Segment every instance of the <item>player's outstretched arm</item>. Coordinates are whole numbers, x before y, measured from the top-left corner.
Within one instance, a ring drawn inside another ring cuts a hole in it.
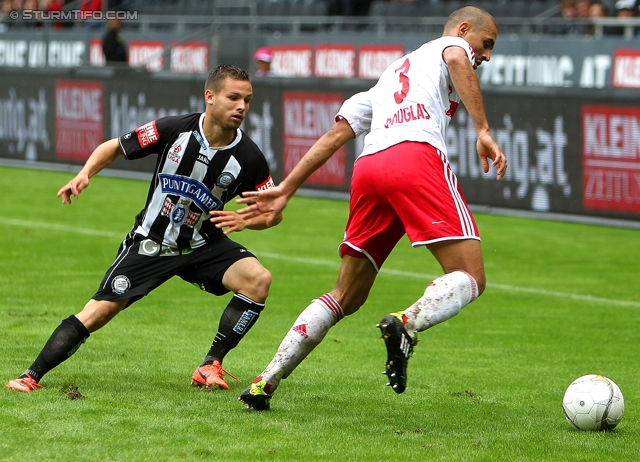
[[[210,221],[215,224],[217,228],[224,228],[224,234],[229,234],[233,232],[239,232],[245,229],[258,230],[266,229],[279,224],[282,220],[282,213],[263,213],[249,217],[246,214],[242,215],[234,211],[210,211],[211,216]]]
[[[348,121],[341,119],[314,144],[301,159],[290,173],[278,186],[264,190],[247,192],[243,193],[243,198],[237,200],[237,203],[249,204],[244,208],[239,210],[240,214],[254,216],[264,213],[270,213],[275,218],[283,211],[290,199],[309,176],[323,165],[341,147],[348,141],[356,137]]]
[[[123,154],[118,139],[111,139],[100,144],[94,151],[88,159],[81,171],[70,181],[58,191],[57,196],[62,198],[62,204],[68,203],[71,204],[71,197],[72,195],[77,199],[79,195],[89,184],[89,179],[106,167],[114,162],[117,157]]]
[[[489,159],[493,160],[492,164],[497,170],[496,180],[501,180],[507,169],[507,160],[500,148],[492,137],[486,115],[480,86],[476,72],[463,49],[458,47],[449,47],[442,53],[448,66],[453,84],[470,116],[473,121],[478,139],[476,144],[482,167],[485,173],[489,171]]]

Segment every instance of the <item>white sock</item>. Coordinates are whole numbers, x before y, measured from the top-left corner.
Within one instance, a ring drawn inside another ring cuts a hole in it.
[[[471,275],[463,271],[454,271],[438,278],[429,284],[423,296],[404,312],[405,320],[405,328],[410,335],[423,331],[453,317],[465,306],[478,297],[478,288],[477,283]]]
[[[273,393],[279,384],[280,380],[288,377],[291,373],[311,352],[323,339],[331,327],[344,317],[342,308],[330,294],[326,294],[311,303],[299,316],[281,343],[275,355],[268,366],[254,382],[264,380],[268,383],[264,390],[268,393]]]

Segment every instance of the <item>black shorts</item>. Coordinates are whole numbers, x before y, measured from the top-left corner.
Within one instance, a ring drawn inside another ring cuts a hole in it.
[[[130,233],[121,245],[116,259],[105,275],[97,292],[92,298],[96,300],[117,300],[130,299],[128,306],[146,295],[172,277],[177,276],[207,292],[217,295],[222,295],[230,292],[222,285],[222,279],[226,271],[233,263],[244,258],[255,256],[245,248],[224,235],[218,239],[194,250],[180,251],[162,246],[135,233]]]

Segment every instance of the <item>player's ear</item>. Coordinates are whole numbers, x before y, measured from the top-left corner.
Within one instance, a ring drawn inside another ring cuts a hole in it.
[[[210,89],[206,89],[205,92],[205,102],[208,104],[213,104],[215,99],[215,97],[213,91]]]
[[[458,27],[459,33],[459,37],[463,37],[469,32],[471,28],[469,23],[465,21],[466,22],[462,22]]]

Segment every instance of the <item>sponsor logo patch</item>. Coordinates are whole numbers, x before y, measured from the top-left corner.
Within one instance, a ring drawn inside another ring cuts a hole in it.
[[[235,326],[234,325],[233,331],[239,334],[244,334],[252,324],[253,320],[257,318],[259,314],[250,310],[246,310],[241,317]]]
[[[210,162],[209,158],[207,156],[200,154],[199,153],[197,160],[197,162],[203,163],[203,164],[208,166]]]
[[[204,212],[221,208],[223,204],[217,197],[213,196],[207,187],[200,182],[192,178],[179,175],[165,174],[163,173],[159,175],[161,188],[162,192],[166,194],[175,194],[190,199]]]
[[[140,146],[144,148],[159,141],[159,137],[155,121],[151,121],[137,128],[135,131],[137,135]]]
[[[126,276],[122,275],[117,275],[119,276],[114,277],[111,283],[112,291],[117,294],[123,294],[129,290],[130,286],[130,281]]]

